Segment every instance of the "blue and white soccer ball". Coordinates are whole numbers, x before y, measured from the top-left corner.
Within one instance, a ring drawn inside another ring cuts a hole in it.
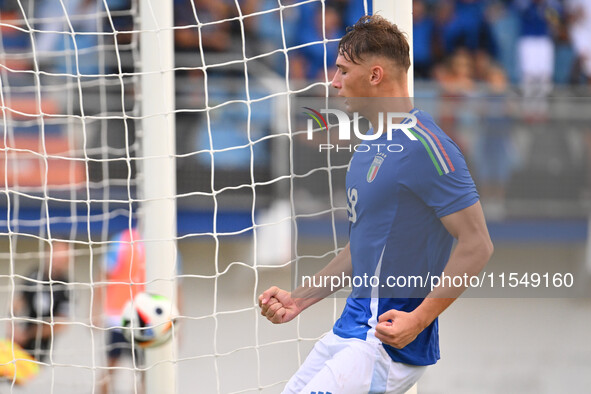
[[[123,310],[121,323],[123,327],[123,334],[126,340],[143,348],[156,347],[165,343],[172,337],[173,327],[178,316],[178,311],[168,298],[160,295],[142,292],[137,294],[134,300],[127,303]]]

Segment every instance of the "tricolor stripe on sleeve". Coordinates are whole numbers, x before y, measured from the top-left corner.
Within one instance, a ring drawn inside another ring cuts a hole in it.
[[[414,128],[410,129],[411,133],[422,143],[433,163],[439,175],[447,174],[456,171],[448,155],[437,136],[422,124],[421,120],[417,120],[417,124]]]

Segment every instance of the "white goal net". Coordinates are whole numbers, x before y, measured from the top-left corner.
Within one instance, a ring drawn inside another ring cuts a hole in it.
[[[4,0],[0,2],[0,213],[0,392],[30,393],[161,392],[162,380],[170,392],[236,393],[241,392],[279,392],[318,338],[330,328],[343,304],[337,297],[315,306],[289,325],[273,326],[259,315],[258,295],[272,284],[290,289],[295,263],[321,264],[335,255],[346,244],[346,211],[343,186],[348,156],[328,152],[318,156],[289,117],[302,109],[297,96],[328,97],[337,43],[345,27],[372,10],[367,1],[281,0],[166,1],[110,0]],[[167,287],[180,312],[167,353],[127,352],[110,338],[121,326],[121,320],[108,309],[117,284],[127,301],[137,289]],[[137,279],[134,264],[119,266],[131,249],[135,265],[145,243],[147,277]],[[174,10],[172,26],[159,25],[160,6]],[[164,81],[167,74],[172,98],[150,80]],[[10,345],[20,344],[36,357],[31,361]],[[148,134],[163,135],[166,151]],[[162,252],[165,257],[160,262],[153,254]],[[162,228],[173,233],[162,239]],[[168,195],[166,187],[175,187],[174,195]],[[148,67],[146,53],[155,63]]]

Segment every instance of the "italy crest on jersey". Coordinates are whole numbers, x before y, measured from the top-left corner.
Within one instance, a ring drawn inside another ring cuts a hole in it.
[[[384,157],[383,157],[378,154],[378,155],[375,156],[367,174],[367,182],[370,183],[374,180],[377,175],[378,172],[380,167],[384,160]]]

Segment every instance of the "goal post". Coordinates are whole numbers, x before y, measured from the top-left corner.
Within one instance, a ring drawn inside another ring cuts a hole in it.
[[[412,0],[373,0],[373,10],[374,14],[378,13],[397,25],[401,31],[405,33],[407,36],[409,44],[411,65],[408,71],[408,88],[410,97],[414,97],[414,83],[413,60],[413,31]]]
[[[176,189],[175,124],[174,59],[173,24],[173,0],[140,0],[141,104],[142,159],[140,165],[141,214],[142,235],[145,239],[146,261],[146,291],[166,296],[176,304],[175,266],[176,262]],[[167,392],[176,393],[176,375],[175,368],[176,348],[175,334],[173,331],[173,340],[163,346],[146,350],[146,368],[145,385],[147,394],[154,394]]]

